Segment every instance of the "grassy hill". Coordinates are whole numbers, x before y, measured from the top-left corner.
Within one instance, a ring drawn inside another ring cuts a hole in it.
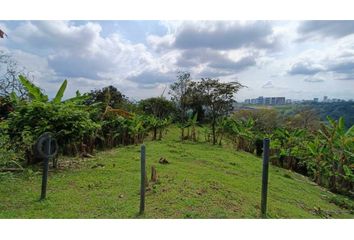
[[[150,175],[151,166],[155,164],[158,175],[158,183],[150,183],[146,198],[146,213],[142,216],[138,216],[139,204],[140,162],[140,146],[121,147],[108,151],[100,152],[92,159],[62,159],[60,170],[50,171],[47,196],[45,201],[39,202],[41,179],[40,173],[32,173],[28,171],[13,178],[0,178],[0,218],[260,218],[261,172],[262,164],[261,159],[245,152],[238,152],[227,146],[212,146],[207,143],[197,143],[187,142],[182,144],[178,140],[178,132],[177,128],[171,128],[163,141],[146,141],[147,157],[147,171]],[[270,165],[268,199],[268,218],[354,218],[353,205],[353,200],[331,193],[309,181],[306,177]],[[162,165],[157,162],[161,157],[165,157],[170,163]]]

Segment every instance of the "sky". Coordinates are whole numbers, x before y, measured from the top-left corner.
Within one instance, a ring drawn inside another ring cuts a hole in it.
[[[11,56],[31,74],[33,81],[41,87],[52,98],[65,78],[69,81],[65,97],[72,97],[78,89],[82,93],[112,85],[133,100],[162,95],[166,87],[175,81],[178,71],[189,71],[194,80],[208,77],[217,78],[224,82],[237,81],[246,86],[236,94],[236,100],[241,101],[247,98],[281,96],[292,99],[312,99],[316,97],[322,99],[324,95],[330,98],[354,99],[354,21],[140,21],[0,21],[0,28],[9,36],[0,40],[0,51]]]

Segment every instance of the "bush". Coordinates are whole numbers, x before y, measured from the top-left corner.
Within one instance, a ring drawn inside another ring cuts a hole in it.
[[[20,151],[18,151],[11,145],[9,137],[7,134],[7,129],[8,127],[7,122],[4,121],[0,123],[0,167],[14,167],[18,166],[22,159],[23,161],[23,153]]]
[[[79,152],[80,144],[87,141],[95,135],[96,131],[100,126],[89,118],[89,113],[75,105],[70,103],[62,104],[56,104],[45,102],[34,101],[22,103],[9,115],[8,121],[8,133],[14,146],[23,151],[28,162],[36,161],[34,153],[33,145],[41,134],[45,132],[53,132],[57,140],[62,153],[67,153],[76,154]]]

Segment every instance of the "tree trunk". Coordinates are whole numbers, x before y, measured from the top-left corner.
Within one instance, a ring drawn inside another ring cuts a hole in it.
[[[153,140],[156,140],[157,133],[157,129],[158,128],[154,127],[154,131]]]
[[[162,138],[162,135],[163,129],[160,128],[159,133],[159,140],[163,139]]]
[[[217,144],[216,143],[216,139],[215,126],[215,120],[213,117],[212,128],[213,141],[213,145]]]

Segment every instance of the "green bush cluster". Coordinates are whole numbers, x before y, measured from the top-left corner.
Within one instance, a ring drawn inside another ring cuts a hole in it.
[[[247,118],[233,117],[219,119],[218,124],[218,138],[221,145],[221,141],[224,135],[233,142],[237,150],[241,150],[260,155],[262,146],[262,140],[265,136],[271,139],[271,162],[275,165],[301,173],[310,177],[318,184],[328,188],[332,191],[350,195],[354,195],[354,125],[347,130],[344,120],[341,116],[337,121],[328,117],[328,122],[321,123],[320,128],[316,130],[303,128],[296,128],[286,125],[282,126],[278,126],[269,131],[265,131],[256,124],[257,120],[251,117]]]
[[[92,154],[95,148],[110,148],[120,145],[134,144],[141,143],[149,131],[153,131],[153,139],[157,139],[157,132],[159,132],[159,139],[161,139],[165,128],[171,121],[167,119],[161,119],[151,115],[150,116],[134,114],[130,117],[123,117],[111,112],[107,113],[102,111],[102,106],[100,102],[85,104],[89,96],[78,93],[76,97],[63,101],[62,98],[68,82],[64,81],[55,97],[50,102],[48,97],[39,88],[22,76],[20,76],[20,81],[28,91],[29,99],[20,99],[14,94],[11,95],[11,103],[13,107],[12,111],[6,114],[6,119],[1,121],[0,136],[1,143],[0,158],[0,165],[5,166],[11,163],[34,163],[41,160],[37,158],[34,146],[36,141],[41,134],[45,132],[52,132],[57,140],[60,147],[59,153],[65,155]]]

